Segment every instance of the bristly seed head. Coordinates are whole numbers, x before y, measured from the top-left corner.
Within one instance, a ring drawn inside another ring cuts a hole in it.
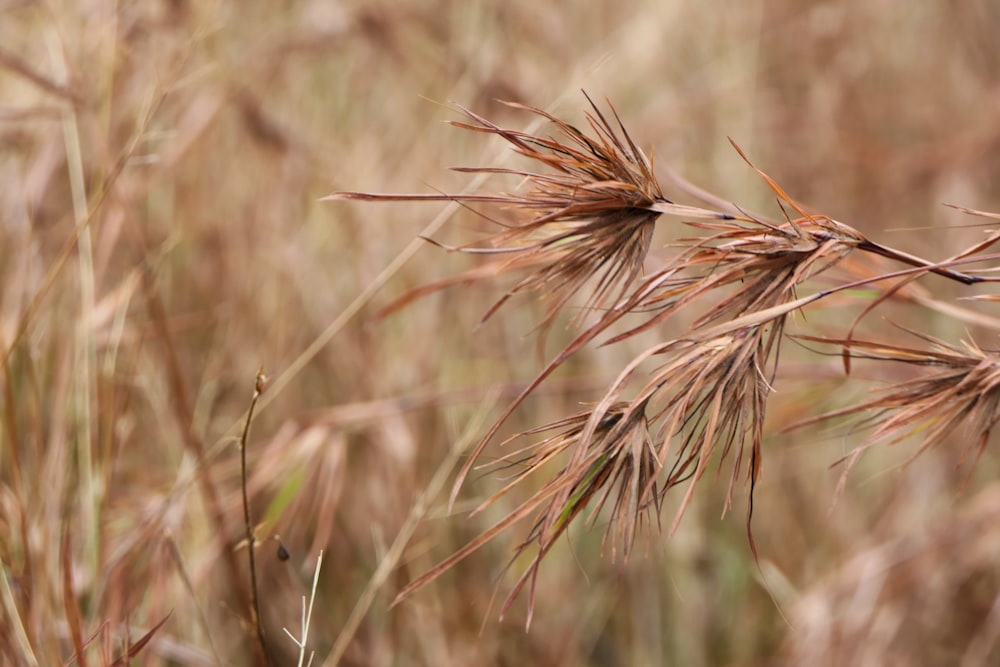
[[[960,433],[958,441],[965,443],[958,458],[961,465],[971,453],[978,460],[1000,418],[1000,352],[984,350],[969,340],[959,346],[910,330],[905,330],[932,345],[929,349],[918,349],[888,343],[798,335],[798,339],[840,346],[851,358],[898,362],[933,369],[931,373],[878,388],[869,400],[792,424],[787,430],[837,417],[865,412],[874,415],[865,423],[874,428],[864,442],[839,461],[847,464],[838,489],[838,496],[843,490],[847,474],[863,452],[879,442],[897,443],[907,438],[919,436],[923,440],[914,457],[930,448],[942,445]]]
[[[499,136],[518,154],[543,167],[536,171],[495,167],[458,168],[460,172],[517,176],[521,188],[513,193],[401,195],[338,193],[329,198],[374,201],[449,201],[500,205],[515,214],[483,242],[451,249],[472,253],[504,255],[504,259],[408,294],[389,309],[437,289],[517,270],[523,276],[484,316],[489,317],[515,293],[537,292],[549,301],[541,327],[545,331],[571,299],[588,291],[582,314],[601,311],[517,396],[465,460],[451,491],[452,505],[469,472],[515,409],[561,364],[629,314],[641,320],[604,343],[610,344],[649,330],[697,301],[709,304],[679,337],[650,346],[628,364],[595,407],[514,437],[552,434],[487,466],[515,471],[512,479],[475,511],[489,507],[542,468],[556,473],[498,522],[403,589],[395,600],[403,599],[518,522],[533,518],[533,525],[514,556],[535,548],[534,556],[508,596],[503,613],[527,585],[529,623],[540,562],[580,513],[590,506],[591,525],[603,507],[611,514],[604,542],[627,558],[641,523],[653,509],[657,519],[665,492],[686,483],[673,526],[675,530],[696,487],[713,463],[730,465],[725,507],[729,509],[737,482],[748,482],[747,529],[751,550],[757,557],[751,529],[754,490],[762,470],[763,422],[788,315],[838,291],[899,277],[859,318],[921,274],[933,273],[967,284],[986,280],[955,271],[952,266],[1000,241],[999,233],[948,261],[936,264],[874,242],[855,229],[826,216],[807,212],[734,144],[737,151],[774,191],[786,219],[769,221],[730,206],[727,213],[677,204],[664,196],[650,160],[635,144],[612,106],[607,117],[588,96],[587,132],[529,105],[508,104],[552,123],[552,136],[506,129],[460,106],[468,121],[452,123],[462,129]],[[904,437],[926,426],[928,447],[962,424],[975,429],[979,453],[1000,416],[1000,359],[969,344],[964,351],[939,344],[934,353],[853,341],[853,326],[843,344],[847,360],[862,350],[877,358],[943,366],[947,369],[927,379],[895,385],[871,401],[824,417],[870,409],[881,410],[872,439]],[[799,298],[795,292],[805,281],[830,269],[855,250],[888,258],[914,268],[864,279]],[[663,214],[682,217],[700,236],[681,240],[663,266],[639,281],[657,220]],[[658,362],[628,401],[621,400],[641,366]],[[726,208],[717,197],[711,205]]]
[[[664,213],[700,218],[733,219],[730,214],[674,204],[664,196],[650,161],[632,140],[610,102],[613,123],[588,96],[591,110],[587,115],[589,134],[537,108],[509,102],[508,106],[533,113],[551,122],[557,131],[552,137],[503,128],[463,107],[458,107],[473,122],[452,122],[458,128],[497,135],[512,145],[517,153],[548,168],[545,172],[493,167],[457,168],[463,172],[514,175],[525,184],[521,192],[486,194],[392,195],[351,192],[336,193],[327,199],[378,201],[450,200],[465,203],[493,203],[513,210],[521,217],[486,239],[490,250],[479,244],[454,248],[466,252],[513,254],[506,268],[531,270],[484,315],[485,320],[512,295],[528,291],[544,292],[551,299],[541,328],[548,327],[567,302],[587,284],[594,284],[583,313],[619,299],[641,271],[648,252],[656,220]]]

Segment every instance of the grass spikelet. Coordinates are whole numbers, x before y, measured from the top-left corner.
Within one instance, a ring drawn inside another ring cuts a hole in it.
[[[528,625],[535,600],[535,584],[541,563],[557,540],[584,510],[592,507],[588,524],[592,526],[603,507],[610,507],[610,517],[603,543],[627,560],[643,517],[656,507],[659,496],[655,479],[660,467],[650,437],[643,403],[619,402],[604,410],[594,429],[588,428],[596,413],[590,408],[553,423],[512,436],[507,443],[549,432],[553,435],[508,453],[484,467],[494,471],[512,471],[513,475],[507,484],[473,510],[474,515],[493,505],[527,480],[551,469],[551,463],[570,453],[569,458],[537,491],[499,522],[404,588],[397,597],[394,604],[433,581],[457,563],[518,522],[533,515],[533,524],[528,535],[516,549],[511,564],[524,552],[534,545],[536,553],[509,593],[501,612],[503,617],[525,586],[529,586]]]
[[[474,551],[525,518],[535,516],[528,535],[515,550],[511,563],[529,548],[536,549],[533,558],[508,595],[500,615],[505,615],[518,595],[528,587],[528,624],[535,602],[535,585],[540,565],[556,541],[588,506],[590,527],[605,507],[610,511],[602,543],[627,561],[639,527],[652,521],[648,515],[654,511],[658,517],[664,495],[671,488],[689,482],[671,530],[675,530],[693,496],[693,490],[715,459],[720,467],[729,457],[733,461],[727,487],[727,509],[744,470],[749,488],[747,529],[752,549],[757,552],[750,529],[753,490],[761,471],[764,411],[773,373],[764,370],[774,365],[784,320],[778,317],[770,326],[749,326],[729,335],[705,340],[696,337],[655,346],[641,355],[625,370],[599,404],[564,419],[519,434],[505,442],[549,432],[553,435],[506,454],[484,468],[514,473],[506,485],[481,504],[473,514],[492,506],[529,478],[549,470],[553,461],[568,454],[569,459],[531,496],[480,536],[406,586],[395,599],[397,603],[431,582]],[[670,357],[652,372],[646,384],[631,401],[616,401],[642,361],[664,355]],[[656,481],[666,467],[665,481]],[[660,423],[653,433],[652,423]]]
[[[921,443],[914,457],[933,447],[941,446],[956,437],[965,444],[958,457],[958,465],[962,465],[971,454],[978,460],[987,445],[990,435],[1000,418],[1000,352],[983,349],[970,339],[954,345],[927,335],[908,330],[912,334],[930,344],[929,348],[921,349],[888,343],[807,336],[797,337],[803,340],[849,347],[852,358],[895,362],[931,369],[928,373],[879,388],[873,392],[872,397],[856,404],[807,419],[791,426],[789,430],[812,423],[860,413],[873,413],[866,423],[872,430],[865,440],[837,463],[847,463],[838,492],[842,492],[846,475],[864,452],[879,442],[894,444],[912,437],[920,437]]]
[[[647,315],[643,323],[609,340],[610,344],[652,328],[709,293],[721,294],[711,307],[692,322],[693,329],[725,321],[746,313],[762,311],[795,298],[795,288],[807,279],[830,268],[857,247],[864,238],[847,227],[825,217],[815,217],[777,225],[760,220],[749,223],[727,222],[706,223],[690,222],[691,226],[711,232],[708,237],[684,239],[678,245],[678,253],[661,268],[651,275],[601,323],[602,327],[626,314],[639,313]]]
[[[612,122],[588,96],[591,110],[587,115],[589,133],[534,107],[513,103],[507,105],[539,116],[553,124],[555,135],[537,135],[502,127],[459,105],[471,122],[452,122],[457,128],[496,135],[508,142],[518,154],[546,168],[543,172],[497,167],[460,167],[459,172],[511,175],[524,183],[522,190],[514,193],[409,195],[338,192],[325,199],[372,201],[452,201],[494,204],[513,211],[515,220],[479,244],[450,249],[466,252],[512,254],[511,269],[530,267],[530,272],[484,314],[486,320],[513,295],[533,291],[543,293],[550,302],[540,327],[545,330],[568,301],[586,285],[591,285],[583,313],[618,301],[642,270],[657,219],[664,214],[717,219],[733,219],[731,214],[675,204],[664,195],[655,175],[652,161],[637,147],[610,103]]]
[[[732,459],[724,507],[729,510],[737,484],[744,473],[748,488],[747,533],[752,552],[757,555],[751,528],[754,490],[762,469],[763,425],[768,395],[771,391],[786,316],[781,315],[764,324],[746,326],[729,333],[713,337],[695,335],[654,346],[638,357],[622,372],[602,403],[616,399],[641,364],[648,359],[663,357],[668,358],[651,371],[645,384],[631,401],[646,406],[650,424],[656,424],[653,440],[656,444],[656,461],[665,471],[661,494],[686,482],[688,487],[680,501],[670,532],[675,531],[692,499],[694,490],[713,461],[717,461],[720,476],[726,459]]]

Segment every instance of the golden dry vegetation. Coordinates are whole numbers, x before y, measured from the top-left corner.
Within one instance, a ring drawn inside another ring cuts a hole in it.
[[[585,90],[615,127],[608,99],[663,187],[641,206],[696,205],[776,222],[789,243],[840,235],[807,261],[846,256],[829,274],[794,273],[761,308],[911,266],[872,246],[940,262],[988,240],[991,219],[941,205],[1000,212],[1000,12],[986,0],[938,6],[889,2],[563,2],[329,1],[250,2],[0,0],[0,425],[0,664],[237,664],[262,663],[251,616],[243,490],[250,500],[261,627],[271,664],[296,664],[303,612],[322,552],[304,655],[316,665],[981,665],[1000,650],[1000,467],[989,434],[997,413],[996,308],[990,285],[948,280],[949,271],[992,278],[991,247],[980,248],[983,261],[919,273],[893,293],[882,280],[837,293],[753,329],[726,330],[656,350],[670,356],[653,376],[684,409],[667,435],[692,425],[692,462],[705,450],[702,406],[735,398],[725,462],[717,450],[696,489],[685,474],[643,496],[656,456],[606,472],[645,482],[567,523],[591,496],[570,485],[535,526],[532,513],[393,607],[398,592],[545,488],[550,455],[590,483],[616,452],[573,468],[572,447],[582,432],[627,447],[643,440],[646,399],[605,394],[622,369],[645,350],[741,315],[765,283],[760,248],[745,244],[749,264],[726,265],[728,255],[679,255],[707,281],[726,276],[716,318],[704,283],[677,283],[701,299],[609,346],[582,345],[515,409],[482,451],[449,512],[449,489],[476,446],[508,405],[583,328],[605,322],[593,344],[630,330],[613,316],[617,282],[589,312],[587,273],[573,275],[575,294],[516,294],[480,325],[490,305],[529,276],[535,259],[498,273],[494,258],[443,249],[481,240],[514,214],[487,201],[323,201],[331,192],[461,193],[525,192],[519,176],[448,170],[454,166],[540,171],[494,132],[470,132],[441,121],[475,123],[451,101],[504,128],[555,137],[554,123],[498,100],[534,106],[587,131]],[[638,221],[649,238],[629,249],[623,271],[643,281],[678,259],[677,240],[710,233],[674,214]],[[556,423],[564,435],[519,459],[498,445],[508,436]],[[247,481],[242,484],[240,438],[260,365],[269,378],[246,437]],[[732,364],[767,377],[766,385],[703,385]],[[884,436],[843,477],[841,460],[873,433]],[[537,579],[496,619],[518,577],[537,565]],[[760,467],[753,485],[753,548],[746,532],[750,456]],[[783,200],[735,149],[730,139],[789,196]],[[413,289],[451,279],[457,284],[410,299]],[[780,360],[757,352],[785,334]],[[841,417],[784,430],[833,410]],[[728,227],[732,243],[761,243]],[[651,313],[664,302],[632,303]]]

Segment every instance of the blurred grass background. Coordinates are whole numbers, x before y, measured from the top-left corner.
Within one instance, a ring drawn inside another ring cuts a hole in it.
[[[478,264],[413,239],[438,218],[433,236],[449,244],[473,239],[482,221],[443,205],[323,203],[319,198],[335,190],[422,192],[461,190],[469,179],[445,168],[510,162],[509,150],[445,125],[451,99],[509,127],[531,122],[495,100],[522,101],[582,124],[583,90],[614,103],[632,135],[658,162],[724,198],[778,216],[772,195],[729,145],[730,136],[795,198],[892,246],[939,260],[982,238],[982,229],[941,201],[1000,211],[1000,9],[985,0],[949,5],[781,0],[565,3],[424,1],[146,2],[0,1],[0,343],[4,351],[0,455],[0,662],[59,665],[72,657],[74,628],[94,637],[87,657],[102,665],[173,610],[137,664],[244,664],[252,655],[240,600],[245,581],[238,457],[235,441],[260,363],[273,379],[249,437],[250,489],[258,528],[262,612],[271,650],[282,665],[297,653],[281,627],[295,631],[320,550],[324,555],[309,643],[318,664],[371,665],[987,664],[1000,639],[997,457],[988,449],[963,494],[954,451],[931,451],[904,468],[913,443],[873,451],[852,474],[843,498],[830,510],[839,473],[828,466],[860,440],[851,430],[798,432],[769,438],[753,524],[762,561],[753,563],[739,506],[721,520],[724,485],[704,486],[673,539],[653,529],[626,566],[600,554],[600,532],[574,531],[542,568],[531,632],[523,632],[524,601],[500,624],[489,601],[520,533],[501,538],[398,608],[387,609],[396,590],[497,519],[464,517],[499,481],[473,478],[451,517],[439,492],[387,580],[372,580],[422,494],[470,424],[482,423],[541,367],[529,332],[541,309],[518,298],[480,329],[475,324],[505,285],[462,287],[423,299],[383,321],[371,315],[404,291]],[[770,430],[861,396],[882,367],[845,381],[839,362],[788,345],[769,415]],[[626,348],[583,352],[514,417],[511,430],[544,424],[595,398],[629,356]],[[912,306],[898,320],[952,341],[968,333],[990,348],[996,335]],[[859,308],[846,304],[810,316],[802,325],[837,335]],[[931,277],[923,285],[941,299],[968,294]],[[375,595],[352,624],[348,619],[370,584]],[[899,336],[876,316],[870,334]],[[272,535],[279,535],[292,557],[281,562]]]

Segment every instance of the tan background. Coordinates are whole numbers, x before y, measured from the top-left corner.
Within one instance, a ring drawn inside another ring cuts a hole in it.
[[[0,1],[0,343],[5,351],[0,446],[0,557],[3,567],[0,662],[58,664],[70,658],[75,613],[85,638],[108,622],[87,653],[94,663],[109,662],[130,632],[133,641],[172,609],[171,617],[137,661],[240,665],[250,658],[230,584],[246,553],[221,558],[219,536],[234,545],[242,537],[237,434],[260,362],[273,380],[250,437],[251,489],[261,539],[279,533],[292,558],[281,563],[270,540],[258,550],[265,629],[284,665],[296,651],[280,628],[296,629],[320,548],[325,552],[310,638],[317,664],[412,665],[985,664],[999,637],[996,457],[988,450],[963,495],[954,451],[933,451],[901,470],[915,443],[876,451],[855,471],[839,504],[829,510],[838,474],[827,467],[858,440],[847,428],[770,437],[755,517],[760,568],[746,546],[742,504],[720,521],[724,484],[704,484],[674,539],[652,530],[627,566],[600,556],[600,532],[573,531],[542,568],[532,629],[523,633],[524,601],[502,625],[488,609],[494,586],[521,531],[500,539],[398,608],[386,609],[397,589],[497,518],[446,517],[439,493],[387,581],[370,582],[453,441],[540,367],[529,332],[541,310],[518,299],[481,329],[474,325],[505,285],[466,286],[427,298],[376,324],[371,314],[408,289],[477,264],[413,240],[445,206],[318,202],[333,190],[421,192],[461,190],[469,179],[448,166],[511,163],[500,142],[447,127],[451,99],[515,128],[532,120],[497,104],[496,98],[529,103],[582,124],[583,90],[614,103],[636,142],[667,166],[727,200],[780,217],[772,195],[729,145],[730,136],[795,198],[888,244],[940,259],[982,238],[981,221],[940,206],[942,201],[999,211],[1000,16],[992,3],[803,2],[444,2],[20,2]],[[788,346],[768,429],[864,395],[869,383],[843,380],[839,362]],[[585,352],[516,417],[510,428],[538,426],[593,398],[633,350]],[[968,332],[989,348],[996,335],[914,308],[897,317],[953,342]],[[451,244],[473,238],[482,221],[459,211],[433,236]],[[474,477],[458,509],[469,510],[500,481]],[[838,326],[857,313],[832,307],[803,326]],[[967,293],[932,278],[924,286],[944,298]]]

